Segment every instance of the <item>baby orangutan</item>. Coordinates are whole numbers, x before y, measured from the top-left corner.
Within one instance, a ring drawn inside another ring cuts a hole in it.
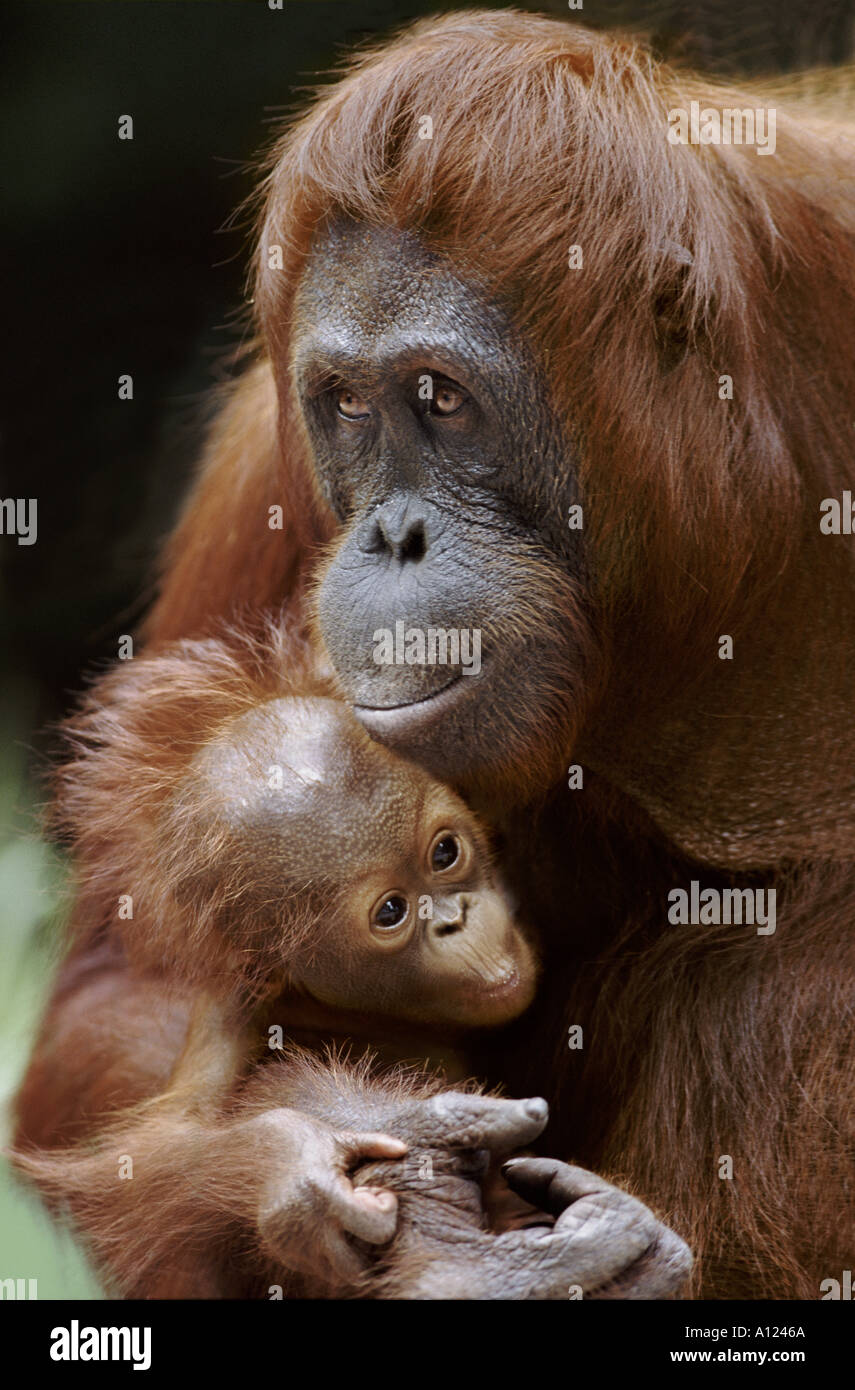
[[[145,700],[135,699],[139,742],[126,750],[127,782],[116,793],[118,860],[129,868],[115,895],[132,906],[114,922],[132,961],[195,989],[199,1001],[175,1079],[192,1083],[197,1098],[204,1074],[218,1091],[232,1081],[240,1045],[223,1045],[264,1001],[285,996],[331,1009],[449,1029],[503,1024],[519,1015],[534,998],[536,960],[494,875],[485,834],[471,812],[449,788],[369,738],[344,703],[331,697],[302,646],[280,640],[278,651],[289,657],[287,674],[276,658],[277,642],[255,646],[256,672],[248,678],[223,642],[186,644],[140,661],[131,679],[148,685]],[[77,788],[113,767],[123,748],[111,748],[101,733],[100,747],[87,749],[77,764]],[[163,774],[164,699],[179,707],[184,725],[167,778]]]
[[[285,697],[266,702],[224,725],[194,758],[163,824],[166,844],[174,839],[174,817],[194,823],[198,845],[189,861],[175,863],[174,894],[194,920],[207,918],[223,940],[209,960],[214,990],[264,992],[296,987],[324,1004],[431,1024],[472,1026],[504,1023],[519,1014],[533,998],[535,970],[532,951],[512,917],[507,900],[493,877],[485,834],[457,795],[418,768],[370,740],[345,705],[327,697]]]
[[[163,845],[180,843],[175,822],[195,825],[192,855],[175,861],[170,873],[181,926],[188,938],[202,926],[207,936],[201,955],[210,999],[199,1003],[178,1075],[188,1068],[198,1094],[200,1070],[197,1041],[209,1048],[211,1023],[223,1005],[245,1009],[249,1002],[293,992],[333,1008],[452,1028],[499,1025],[519,1015],[533,999],[536,975],[534,956],[493,873],[485,833],[459,797],[424,772],[371,740],[344,704],[331,698],[287,696],[267,701],[230,721],[195,755],[159,827]]]

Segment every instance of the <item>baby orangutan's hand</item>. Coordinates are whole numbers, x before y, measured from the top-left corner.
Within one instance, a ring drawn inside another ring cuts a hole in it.
[[[257,1221],[261,1242],[269,1254],[289,1268],[319,1277],[331,1285],[355,1283],[363,1272],[366,1259],[348,1239],[349,1234],[371,1245],[383,1245],[394,1237],[397,1219],[397,1198],[392,1192],[369,1186],[354,1188],[349,1173],[365,1159],[398,1159],[407,1152],[407,1144],[386,1134],[335,1129],[296,1110],[281,1108],[268,1111],[249,1122],[263,1169]]]

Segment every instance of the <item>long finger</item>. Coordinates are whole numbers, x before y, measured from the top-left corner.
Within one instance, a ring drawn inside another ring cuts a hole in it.
[[[560,1215],[570,1204],[583,1197],[596,1195],[617,1189],[600,1176],[582,1168],[551,1158],[522,1157],[509,1160],[502,1166],[502,1172],[511,1189],[534,1206],[555,1216]]]
[[[377,1132],[340,1131],[336,1136],[346,1165],[351,1167],[363,1159],[393,1159],[403,1157],[408,1151],[408,1143],[385,1133]]]
[[[332,1215],[345,1231],[370,1244],[386,1244],[394,1235],[397,1223],[397,1198],[393,1192],[368,1187],[354,1188],[350,1180],[344,1174],[334,1177],[327,1191]]]
[[[429,1145],[484,1149],[501,1152],[530,1143],[541,1133],[548,1119],[548,1106],[544,1099],[509,1100],[454,1092],[445,1092],[419,1104],[407,1118],[407,1133],[413,1135],[414,1142]]]

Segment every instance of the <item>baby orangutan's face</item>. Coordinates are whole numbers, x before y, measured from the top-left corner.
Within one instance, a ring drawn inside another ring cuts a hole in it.
[[[493,874],[486,837],[469,809],[450,789],[368,737],[344,704],[327,698],[288,698],[272,700],[234,721],[195,766],[201,800],[226,826],[242,869],[242,902],[277,931],[276,914],[281,914],[282,964],[288,979],[320,1001],[343,1008],[442,1025],[499,1025],[519,1015],[534,998],[536,961]],[[289,934],[288,916],[311,905],[312,930]]]
[[[514,920],[504,894],[494,882],[483,834],[465,806],[448,790],[408,766],[411,796],[409,814],[401,807],[393,843],[376,834],[374,859],[352,860],[331,933],[324,933],[318,949],[302,954],[295,971],[313,997],[328,1003],[430,1023],[477,1026],[499,1025],[519,1015],[533,999],[536,976],[534,953]]]

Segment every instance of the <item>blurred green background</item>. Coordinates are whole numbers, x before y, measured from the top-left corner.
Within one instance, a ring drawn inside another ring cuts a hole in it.
[[[0,535],[0,1099],[3,1143],[8,1139],[7,1105],[21,1074],[61,947],[63,863],[39,836],[37,813],[56,740],[51,730],[87,679],[115,656],[118,634],[134,631],[150,594],[153,559],[187,485],[203,427],[208,389],[227,375],[230,355],[244,334],[243,283],[247,255],[246,228],[228,217],[253,186],[252,160],[270,139],[274,125],[352,44],[415,16],[463,6],[388,0],[287,0],[283,12],[270,11],[265,0],[76,0],[72,3],[6,2],[3,7],[1,159],[8,274],[4,288],[6,368],[0,379],[0,496],[39,498],[39,541],[30,547]],[[596,27],[625,24],[646,33],[659,53],[711,71],[768,74],[851,60],[855,41],[855,0],[704,0],[587,0],[571,17]],[[3,1169],[0,1173],[0,1278],[37,1278],[39,1297],[96,1297],[99,1290],[82,1256]],[[116,380],[124,371],[134,374],[135,399],[118,402]],[[116,139],[117,119],[125,113],[134,117],[134,142]],[[565,0],[516,7],[567,16]]]

